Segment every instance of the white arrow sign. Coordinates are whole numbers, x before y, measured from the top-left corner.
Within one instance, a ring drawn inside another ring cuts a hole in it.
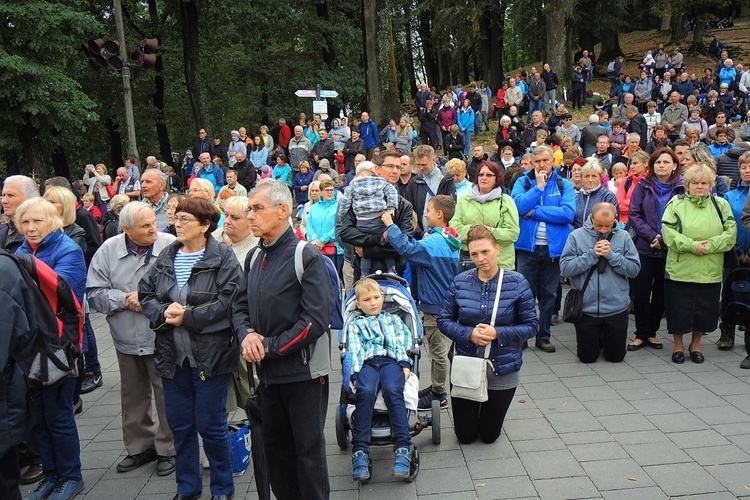
[[[338,97],[339,93],[333,90],[321,90],[320,95],[323,98],[334,98]]]
[[[300,97],[315,98],[316,96],[316,91],[314,90],[306,90],[300,89],[295,92],[296,97]]]

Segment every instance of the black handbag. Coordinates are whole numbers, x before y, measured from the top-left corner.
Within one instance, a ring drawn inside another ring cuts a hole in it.
[[[734,247],[728,251],[724,253],[724,258],[723,267],[726,269],[731,269],[739,266],[738,256],[735,247]],[[723,228],[725,222],[723,216],[714,195],[711,195],[711,200],[717,213]]]
[[[590,270],[581,290],[571,289],[566,296],[563,311],[563,321],[570,323],[575,323],[581,319],[583,315],[583,299],[585,291],[593,274],[597,271],[598,263],[596,264]]]

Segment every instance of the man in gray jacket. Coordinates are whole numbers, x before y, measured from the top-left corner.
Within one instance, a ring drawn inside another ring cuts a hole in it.
[[[123,207],[120,217],[123,233],[105,241],[93,257],[87,276],[87,297],[91,308],[107,315],[120,370],[123,438],[128,456],[117,465],[117,472],[127,472],[158,459],[157,474],[163,477],[174,472],[174,447],[172,433],[167,422],[161,378],[156,374],[154,360],[155,333],[149,328],[149,321],[142,313],[137,291],[138,283],[160,253],[176,239],[172,235],[157,231],[156,217],[152,208],[141,202],[132,202]],[[158,424],[153,419],[151,402],[154,395]]]
[[[583,363],[596,362],[602,344],[605,359],[612,362],[620,362],[625,358],[628,322],[629,287],[628,278],[634,278],[639,272],[641,267],[638,252],[629,234],[619,228],[616,222],[616,208],[611,203],[597,203],[582,227],[570,233],[560,259],[560,276],[569,277],[572,289],[583,291],[583,317],[575,323],[577,343],[577,356]]]

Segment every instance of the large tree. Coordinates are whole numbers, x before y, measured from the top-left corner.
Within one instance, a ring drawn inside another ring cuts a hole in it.
[[[568,35],[570,28],[570,21],[577,0],[550,0],[544,7],[544,15],[547,38],[546,49],[546,62],[550,64],[551,68],[564,78],[571,73],[571,61],[569,56]]]
[[[398,91],[391,14],[387,0],[363,0],[363,8],[366,72],[367,106],[373,120],[377,123],[385,123],[392,118],[396,118],[400,115],[398,97]]]

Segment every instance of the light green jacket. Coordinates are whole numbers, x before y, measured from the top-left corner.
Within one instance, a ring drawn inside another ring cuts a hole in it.
[[[518,239],[520,231],[517,208],[511,196],[504,194],[500,198],[482,203],[475,201],[469,193],[458,200],[454,216],[450,222],[450,226],[456,229],[460,237],[462,251],[468,251],[466,240],[469,230],[475,225],[485,225],[489,227],[500,247],[500,251],[498,255],[498,265],[504,269],[515,270],[515,252],[514,243]]]
[[[718,283],[722,281],[723,261],[723,254],[735,245],[737,229],[735,220],[729,203],[721,197],[714,197],[721,212],[720,217],[710,197],[696,197],[689,195],[677,195],[667,204],[662,220],[662,237],[668,248],[666,266],[666,278],[675,281],[697,283]],[[706,241],[706,255],[694,254],[700,241]],[[721,217],[725,222],[722,227]]]

